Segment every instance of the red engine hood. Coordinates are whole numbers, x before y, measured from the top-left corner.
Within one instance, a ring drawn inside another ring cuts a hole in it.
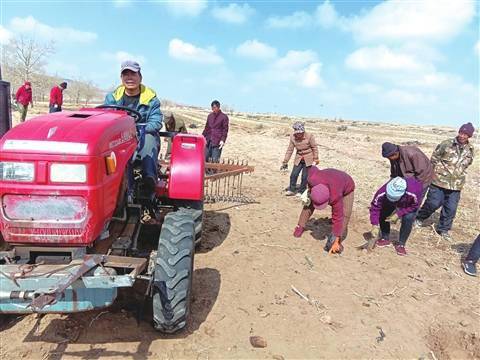
[[[122,111],[87,109],[73,112],[66,111],[39,116],[22,123],[9,131],[0,140],[0,152],[59,154],[92,155],[98,155],[127,142],[134,141],[136,133],[135,124],[132,118]]]

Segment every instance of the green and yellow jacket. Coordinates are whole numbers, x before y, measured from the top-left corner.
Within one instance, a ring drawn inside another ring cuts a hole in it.
[[[142,121],[146,123],[145,131],[148,133],[156,133],[161,129],[162,125],[163,115],[160,109],[160,102],[153,90],[147,87],[142,84],[141,87],[139,101],[135,109],[142,115]],[[124,105],[123,100],[123,96],[125,92],[125,86],[121,85],[112,92],[106,95],[104,103],[111,105]]]

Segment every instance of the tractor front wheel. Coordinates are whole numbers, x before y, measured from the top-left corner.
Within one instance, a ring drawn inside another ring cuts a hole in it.
[[[185,328],[189,316],[192,287],[194,253],[195,243],[195,223],[190,211],[180,210],[167,214],[161,229],[156,260],[153,287],[153,316],[155,329],[161,332],[170,334]]]
[[[203,201],[197,201],[181,200],[176,202],[177,208],[186,211],[190,212],[195,223],[195,245],[198,246],[201,242],[203,226],[203,219],[204,205]]]

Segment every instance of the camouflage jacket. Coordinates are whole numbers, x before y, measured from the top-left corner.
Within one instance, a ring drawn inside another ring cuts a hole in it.
[[[434,170],[434,177],[432,184],[445,189],[461,191],[464,185],[466,176],[466,169],[473,163],[474,151],[473,145],[469,143],[462,146],[458,142],[456,138],[443,141],[437,146],[432,155],[431,160]]]

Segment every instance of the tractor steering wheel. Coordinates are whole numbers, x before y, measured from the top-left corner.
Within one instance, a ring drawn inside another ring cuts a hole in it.
[[[142,119],[142,115],[138,111],[125,106],[112,104],[104,104],[96,106],[96,108],[105,109],[110,109],[121,110],[125,111],[134,118],[135,123],[139,123]]]

